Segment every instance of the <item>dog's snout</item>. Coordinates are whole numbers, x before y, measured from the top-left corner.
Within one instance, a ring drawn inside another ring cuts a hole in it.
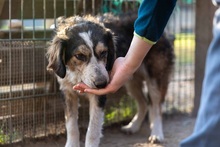
[[[97,88],[105,88],[107,85],[107,81],[105,80],[97,80],[99,81],[95,81],[94,84]]]

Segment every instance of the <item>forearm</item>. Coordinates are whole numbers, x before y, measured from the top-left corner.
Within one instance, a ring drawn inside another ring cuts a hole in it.
[[[135,35],[134,36],[133,38],[129,49],[128,52],[125,57],[125,63],[124,65],[126,66],[127,70],[130,74],[133,74],[141,64],[144,58],[152,46],[153,44],[150,43],[142,39]]]
[[[176,0],[143,0],[138,13],[138,17],[135,23],[134,28],[135,29],[134,36],[132,41],[128,52],[125,58],[125,64],[124,64],[129,72],[134,73],[140,65],[142,62],[144,58],[154,43],[155,44],[162,34],[164,29],[173,10],[175,6],[176,2]]]

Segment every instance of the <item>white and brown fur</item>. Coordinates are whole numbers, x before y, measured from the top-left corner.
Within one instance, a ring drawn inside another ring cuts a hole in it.
[[[173,70],[174,60],[174,53],[172,45],[168,40],[164,33],[159,40],[151,49],[145,58],[140,67],[135,73],[132,80],[128,81],[125,86],[129,95],[135,99],[137,103],[137,112],[136,114],[128,125],[122,127],[122,131],[129,133],[133,133],[137,132],[140,128],[148,112],[149,117],[151,132],[150,136],[148,140],[153,143],[162,142],[164,139],[162,120],[161,104],[164,102],[165,96],[167,92],[170,76]],[[133,13],[129,13],[118,16],[114,16],[110,14],[102,15],[99,19],[106,25],[104,26],[108,28],[117,36],[116,43],[116,51],[117,57],[124,56],[126,55],[128,49],[133,36],[134,28],[133,30],[133,25],[137,15]]]
[[[115,57],[115,48],[112,33],[93,18],[88,16],[89,17],[80,17],[76,16],[65,19],[61,17],[57,26],[55,35],[48,49],[47,55],[49,60],[48,69],[52,70],[56,73],[58,81],[60,85],[60,90],[64,93],[66,106],[65,110],[67,137],[66,147],[80,147],[78,123],[78,102],[79,94],[72,89],[77,83],[82,82],[93,88],[104,88],[109,81],[108,71],[110,71],[112,67]],[[98,147],[100,140],[104,116],[103,108],[106,100],[106,95],[98,96],[90,94],[86,94],[90,103],[90,119],[88,128],[86,136],[85,147]]]
[[[124,16],[120,18],[111,15],[95,17],[88,16],[84,17],[75,16],[66,19],[62,18],[60,19],[56,29],[55,35],[48,49],[47,55],[49,60],[48,69],[55,71],[62,92],[64,93],[66,106],[65,110],[67,137],[66,147],[80,147],[78,124],[78,101],[80,94],[72,90],[73,85],[82,82],[93,88],[102,88],[106,86],[109,81],[108,73],[111,69],[115,58],[115,52],[117,57],[126,55],[133,35],[133,24],[136,16],[130,15]],[[163,132],[162,125],[161,104],[164,100],[168,85],[169,79],[173,65],[173,50],[167,39],[163,36],[153,47],[144,60],[143,63],[134,75],[133,79],[129,81],[126,85],[128,93],[137,100],[138,111],[130,123],[122,128],[122,130],[128,133],[134,133],[138,131],[148,111],[149,111],[151,132],[149,139],[152,142],[163,141],[164,137]],[[85,142],[85,147],[97,147],[99,146],[104,115],[103,109],[106,101],[106,96],[98,96],[90,94],[85,94],[90,103],[90,119]],[[148,89],[148,93],[146,96],[143,89]],[[113,32],[116,39],[113,37],[112,32]]]

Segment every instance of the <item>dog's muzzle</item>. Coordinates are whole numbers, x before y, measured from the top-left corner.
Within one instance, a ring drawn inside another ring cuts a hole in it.
[[[101,88],[105,88],[106,87],[108,82],[107,81],[106,79],[96,79],[98,80],[94,81],[94,84],[96,88],[100,89]]]

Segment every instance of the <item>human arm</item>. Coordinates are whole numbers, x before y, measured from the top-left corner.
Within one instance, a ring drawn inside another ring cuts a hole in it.
[[[138,13],[138,17],[135,22],[134,29],[134,35],[130,46],[127,54],[125,57],[121,57],[116,60],[113,66],[113,68],[110,74],[110,82],[105,89],[92,89],[82,83],[75,85],[73,89],[77,90],[80,92],[85,92],[92,93],[98,95],[103,95],[109,93],[113,93],[116,91],[128,81],[141,64],[144,58],[152,46],[161,36],[169,18],[175,6],[176,0],[143,0]]]

